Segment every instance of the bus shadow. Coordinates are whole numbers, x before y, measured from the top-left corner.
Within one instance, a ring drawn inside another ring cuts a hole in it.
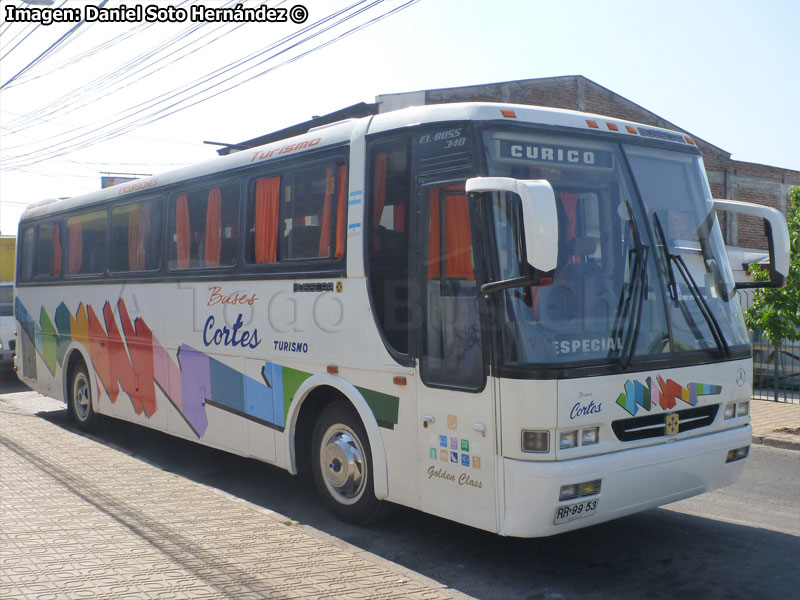
[[[659,509],[553,537],[528,540],[502,537],[399,506],[386,521],[368,528],[346,524],[333,517],[319,500],[310,476],[294,477],[278,468],[206,447],[127,422],[105,419],[90,438],[143,460],[163,470],[215,488],[340,539],[475,598],[488,599],[522,598],[528,600],[552,598],[744,598],[793,597],[798,591],[793,575],[800,552],[800,537]],[[37,413],[42,418],[81,435],[62,410]]]

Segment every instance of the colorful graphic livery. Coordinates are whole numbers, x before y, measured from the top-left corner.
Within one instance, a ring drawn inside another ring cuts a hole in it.
[[[653,388],[651,384],[651,377],[646,377],[646,385],[637,380],[627,380],[624,387],[625,392],[620,394],[615,402],[634,417],[637,413],[640,407],[647,411],[659,405],[662,409],[669,410],[675,408],[677,399],[693,407],[697,406],[698,396],[721,394],[722,386],[700,383],[690,383],[685,388],[670,378],[665,381],[659,374],[656,379],[659,387]]]
[[[128,395],[136,414],[151,417],[157,410],[155,386],[159,388],[178,411],[197,437],[202,438],[208,425],[206,405],[214,406],[283,432],[291,402],[298,388],[312,374],[266,361],[261,370],[262,380],[258,381],[185,344],[179,345],[176,364],[142,318],[131,320],[124,299],[117,302],[121,333],[109,301],[103,305],[101,322],[91,305],[80,304],[73,316],[62,301],[59,305],[52,320],[42,306],[37,324],[18,298],[14,308],[24,334],[34,345],[52,375],[56,373],[56,363],[62,367],[66,349],[74,341],[80,342],[88,351],[100,384],[113,403],[117,401],[120,389]],[[373,412],[379,425],[392,429],[398,420],[398,398],[368,389],[359,388]]]

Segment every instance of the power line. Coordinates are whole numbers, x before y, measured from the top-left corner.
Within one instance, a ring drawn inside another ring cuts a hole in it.
[[[50,146],[19,155],[5,161],[7,165],[19,159],[29,159],[39,156],[54,149],[73,148],[69,146],[70,142],[76,143],[83,138],[92,134],[100,133],[100,137],[90,138],[89,144],[94,143],[103,139],[101,132],[113,125],[135,116],[145,109],[154,111],[144,117],[155,115],[159,113],[158,105],[171,100],[183,94],[187,94],[197,87],[208,83],[230,71],[234,68],[254,59],[319,26],[365,2],[361,0],[287,36],[269,46],[264,50],[253,54],[248,57],[235,61],[208,74],[191,84],[186,84],[147,101],[128,108],[108,118],[109,123],[87,130],[87,126],[75,128],[63,133],[58,137],[76,133],[73,137],[55,143]],[[275,54],[276,56],[306,41],[315,36],[310,36]],[[377,5],[384,0],[378,0],[370,4],[367,8]],[[320,31],[315,35],[323,33],[333,26],[328,25],[324,30]],[[348,18],[356,17],[360,12],[351,14]],[[80,149],[88,144],[81,144],[74,149]],[[135,127],[143,118],[131,124]],[[262,63],[258,63],[252,67],[247,67],[246,71]],[[231,80],[232,76],[220,82]],[[175,107],[174,103],[166,108]],[[84,133],[76,134],[83,129]],[[206,88],[213,87],[213,83]],[[188,100],[185,98],[177,102]]]
[[[146,61],[169,49],[172,45],[194,33],[205,24],[190,28],[166,41],[129,60],[124,64],[106,73],[50,102],[42,108],[32,111],[13,120],[9,125],[15,132],[33,123],[41,124],[79,109],[125,89],[131,85],[140,84],[142,80],[187,57],[201,49],[197,47],[182,55],[175,54],[194,44],[198,44],[205,37],[224,27],[220,26],[165,56],[150,63]],[[166,59],[167,63],[142,75],[130,83],[118,86],[101,95],[96,95],[117,83],[132,79],[147,69]],[[204,49],[242,26],[238,25],[232,29],[205,44]],[[86,127],[82,126],[60,133],[63,136]],[[241,2],[241,0],[227,0],[228,6],[234,2]],[[86,94],[94,89],[96,96],[91,96]],[[133,70],[139,63],[143,63],[140,68]]]
[[[377,0],[312,33],[252,65],[218,81],[213,81],[248,62],[263,55],[267,49],[218,69],[190,86],[184,85],[168,93],[129,108],[114,116],[114,121],[38,150],[18,155],[6,161],[5,168],[23,167],[50,158],[54,158],[118,136],[197,105],[304,57],[392,15],[420,1],[410,0],[308,50],[215,92],[198,99],[198,94],[205,94],[290,51],[380,4],[384,0]],[[268,48],[272,50],[321,24],[356,7],[364,2],[358,2],[273,44]],[[190,91],[206,85],[191,97],[184,96]],[[130,118],[141,114],[143,110],[151,111],[131,121]],[[167,106],[159,106],[171,100],[176,100]]]

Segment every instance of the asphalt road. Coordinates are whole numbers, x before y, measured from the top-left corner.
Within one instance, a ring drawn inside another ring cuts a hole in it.
[[[754,446],[742,480],[734,486],[620,520],[550,538],[527,540],[503,538],[401,507],[387,522],[371,528],[354,527],[333,519],[318,501],[311,481],[255,461],[244,459],[119,421],[107,421],[94,438],[143,459],[160,468],[216,488],[310,526],[432,578],[476,598],[542,600],[569,598],[612,598],[629,599],[706,598],[745,599],[798,597],[797,563],[800,558],[800,452]],[[49,400],[32,403],[32,411],[58,425],[72,430],[60,405]],[[0,379],[0,394],[12,391]]]

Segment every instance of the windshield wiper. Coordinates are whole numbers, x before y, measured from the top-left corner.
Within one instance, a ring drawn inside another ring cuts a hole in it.
[[[613,339],[621,339],[622,334],[621,326],[626,317],[628,324],[620,353],[619,361],[622,368],[627,368],[632,361],[638,336],[641,317],[641,313],[646,287],[646,265],[649,248],[642,243],[637,226],[633,218],[633,212],[629,202],[626,202],[634,240],[634,247],[631,253],[635,255],[635,261],[631,269],[631,278],[628,285],[624,287],[619,301],[615,323],[612,332]]]
[[[729,347],[718,321],[714,315],[691,274],[682,256],[672,253],[668,247],[665,233],[658,215],[655,211],[652,215],[657,234],[658,234],[665,254],[671,298],[679,306],[698,340],[703,338],[692,317],[681,301],[678,291],[673,268],[673,263],[678,267],[677,269],[680,274],[708,325],[713,338],[721,354],[727,358],[730,354]]]

